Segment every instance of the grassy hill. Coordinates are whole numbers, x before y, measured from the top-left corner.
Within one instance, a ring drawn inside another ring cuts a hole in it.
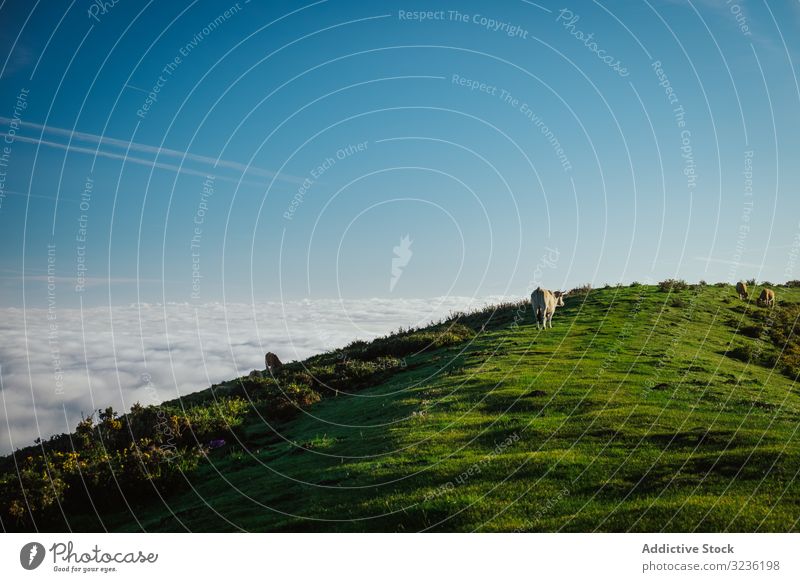
[[[570,296],[555,316],[553,330],[538,331],[525,301],[458,317],[425,330],[410,330],[367,344],[359,341],[341,350],[286,366],[278,383],[294,395],[282,404],[257,396],[275,388],[270,379],[246,378],[217,386],[165,407],[212,405],[233,397],[254,403],[237,412],[234,427],[206,433],[226,440],[225,447],[201,450],[199,460],[167,486],[144,482],[134,495],[103,505],[79,496],[23,528],[132,531],[794,531],[800,530],[800,394],[795,379],[800,369],[800,347],[794,328],[800,309],[800,288],[775,287],[779,303],[773,310],[739,300],[731,286],[692,286],[662,290],[655,286],[609,287]],[[3,527],[15,528],[7,516]]]

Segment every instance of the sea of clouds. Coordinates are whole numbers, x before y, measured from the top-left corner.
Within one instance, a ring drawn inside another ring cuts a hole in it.
[[[82,416],[110,405],[117,411],[127,411],[133,403],[152,404],[201,390],[213,384],[264,368],[264,353],[271,350],[286,362],[345,345],[355,339],[371,339],[403,327],[423,325],[456,312],[496,303],[504,298],[451,297],[427,299],[308,300],[283,303],[273,302],[255,305],[237,304],[149,304],[81,309],[3,309],[0,331],[4,340],[0,346],[0,419],[0,455],[33,443],[34,439],[72,431]]]

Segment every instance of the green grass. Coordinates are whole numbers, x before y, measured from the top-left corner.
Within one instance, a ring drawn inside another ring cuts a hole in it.
[[[668,293],[651,286],[594,290],[584,297],[571,297],[555,315],[553,330],[537,331],[529,309],[519,314],[513,306],[460,318],[475,329],[486,327],[470,341],[407,358],[407,366],[378,385],[322,399],[289,420],[270,425],[252,413],[234,433],[241,442],[210,453],[199,469],[186,475],[187,487],[162,500],[155,494],[135,505],[97,516],[91,511],[69,517],[72,530],[162,531],[798,531],[800,514],[800,391],[786,371],[728,353],[737,346],[779,354],[782,348],[749,329],[762,323],[765,309],[741,302],[731,287],[699,287]],[[800,289],[777,288],[779,310],[800,301]]]

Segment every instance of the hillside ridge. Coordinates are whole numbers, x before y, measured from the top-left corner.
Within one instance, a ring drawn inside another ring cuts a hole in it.
[[[795,381],[800,367],[800,348],[795,331],[800,302],[800,288],[777,286],[778,304],[773,309],[740,300],[731,286],[688,285],[673,281],[659,286],[637,285],[574,290],[555,315],[553,330],[537,331],[526,299],[451,318],[286,364],[276,376],[254,373],[157,406],[133,408],[121,416],[109,408],[82,422],[75,432],[17,452],[0,462],[0,513],[4,529],[195,531],[421,531],[797,531],[800,514],[800,441],[800,398]]]

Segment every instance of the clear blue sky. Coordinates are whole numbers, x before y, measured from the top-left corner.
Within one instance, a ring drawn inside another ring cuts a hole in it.
[[[565,4],[519,2],[329,2],[120,2],[103,13],[93,3],[7,1],[0,4],[0,131],[8,149],[0,210],[0,305],[47,305],[48,244],[59,305],[147,302],[234,301],[343,297],[472,295],[526,294],[533,280],[551,288],[676,276],[692,280],[800,278],[792,246],[800,228],[797,66],[800,17],[799,2],[720,1],[576,2]],[[391,290],[393,250],[407,234],[413,242]],[[212,195],[202,193],[206,174],[214,175]],[[558,249],[558,260],[541,267],[549,249]],[[81,266],[87,282],[82,292],[74,290]],[[421,10],[436,11],[422,22],[411,13]],[[752,167],[752,191],[743,172]],[[80,205],[89,178],[92,190]]]

